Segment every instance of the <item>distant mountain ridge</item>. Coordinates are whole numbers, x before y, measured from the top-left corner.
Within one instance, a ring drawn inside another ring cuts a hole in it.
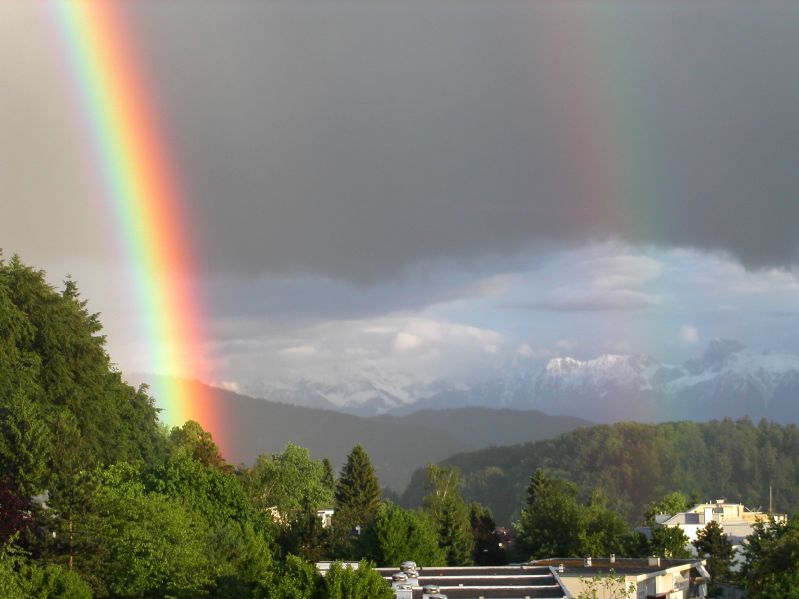
[[[702,356],[680,365],[664,364],[647,355],[603,355],[591,360],[580,360],[566,356],[552,358],[540,369],[517,367],[500,377],[470,385],[455,385],[444,381],[422,382],[407,374],[388,375],[377,371],[363,372],[329,381],[303,379],[255,386],[250,390],[255,395],[270,400],[331,409],[362,415],[387,414],[404,415],[425,409],[447,409],[471,406],[520,409],[537,409],[549,414],[577,416],[600,422],[633,420],[646,421],[663,421],[684,419],[703,420],[726,417],[763,417],[783,422],[799,422],[799,356],[792,354],[756,353],[735,340],[719,339],[711,342]]]
[[[477,408],[424,412],[406,416],[361,417],[335,411],[304,407],[258,399],[191,381],[196,391],[194,396],[204,403],[197,413],[215,415],[224,422],[225,444],[225,458],[230,462],[251,465],[259,454],[281,452],[289,442],[308,448],[317,460],[328,456],[338,470],[354,445],[361,443],[369,454],[382,484],[397,492],[406,487],[413,472],[429,463],[442,460],[456,453],[502,444],[509,444],[551,438],[558,434],[591,424],[585,420],[569,417],[552,417],[537,411],[518,411]],[[219,422],[200,423],[210,429]]]

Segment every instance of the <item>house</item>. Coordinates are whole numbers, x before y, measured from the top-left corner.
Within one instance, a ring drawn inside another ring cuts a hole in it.
[[[318,509],[316,512],[322,523],[322,528],[329,528],[332,524],[332,520],[335,510],[331,508],[324,509]]]
[[[743,541],[754,532],[754,525],[759,522],[768,523],[770,517],[777,521],[785,521],[785,514],[771,514],[750,510],[742,504],[728,503],[722,499],[718,499],[712,502],[698,504],[687,511],[671,515],[667,514],[660,514],[655,517],[656,525],[667,527],[680,527],[689,539],[688,549],[697,556],[696,548],[691,543],[697,539],[697,533],[712,521],[716,521],[732,543],[735,557],[733,561],[733,570],[737,569],[738,560],[743,548]],[[649,537],[651,530],[646,527],[639,530]]]
[[[529,565],[472,567],[417,567],[414,562],[404,562],[400,567],[399,571],[395,568],[378,568],[378,572],[392,585],[396,599],[567,599],[571,596],[561,582],[555,569],[549,566],[533,566]]]
[[[706,596],[709,576],[706,570],[704,561],[669,559],[654,557],[644,559],[618,558],[612,556],[608,558],[557,558],[532,561],[532,565],[554,567],[562,583],[573,597],[586,590],[586,583],[596,577],[605,578],[611,575],[623,577],[623,589],[635,588],[632,596],[638,599],[686,599]]]

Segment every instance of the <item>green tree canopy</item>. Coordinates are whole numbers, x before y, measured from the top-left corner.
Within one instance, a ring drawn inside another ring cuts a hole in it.
[[[445,551],[439,547],[437,530],[431,519],[423,514],[407,510],[390,503],[385,503],[381,507],[374,521],[365,533],[365,547],[367,556],[381,566],[397,566],[405,561],[413,561],[424,566],[439,566],[446,565]]]
[[[516,532],[515,548],[520,558],[525,559],[557,556],[562,557],[578,556],[582,553],[581,536],[584,530],[584,514],[578,501],[578,489],[573,483],[549,477],[541,470],[537,470],[531,475],[527,493],[527,499],[519,519],[514,525]]]
[[[764,599],[775,597],[790,599],[799,599],[799,516],[795,515],[784,522],[772,520],[768,522],[760,522],[755,525],[753,534],[744,543],[744,562],[741,569],[741,579],[748,598],[753,599]]]
[[[260,455],[245,477],[245,484],[252,499],[261,509],[275,507],[286,516],[309,505],[314,509],[329,507],[333,504],[333,494],[324,481],[325,469],[321,461],[313,460],[308,449],[289,443],[281,453]]]
[[[718,584],[728,580],[733,557],[733,546],[717,521],[712,520],[703,528],[698,531],[696,540],[692,542],[700,558],[706,559],[709,573],[711,577],[713,589],[718,588]]]
[[[380,507],[380,486],[373,466],[367,453],[360,444],[354,447],[348,456],[339,478],[335,493],[336,519],[346,526],[365,526],[373,521]]]
[[[444,550],[448,566],[468,565],[473,563],[474,540],[471,533],[470,508],[461,495],[461,482],[459,469],[452,467],[441,467],[430,463],[425,488],[427,492],[423,502],[423,511],[433,520],[438,532],[439,546]]]

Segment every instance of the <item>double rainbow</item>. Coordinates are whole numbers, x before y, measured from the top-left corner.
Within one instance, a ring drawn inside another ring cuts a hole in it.
[[[169,426],[180,425],[188,419],[197,420],[225,448],[223,417],[205,388],[189,380],[209,375],[207,361],[204,357],[203,312],[200,296],[193,283],[196,272],[192,240],[188,233],[186,204],[175,164],[170,154],[168,140],[151,96],[149,84],[137,56],[136,47],[120,3],[105,0],[93,2],[65,1],[46,5],[46,13],[58,36],[60,59],[73,96],[73,104],[81,119],[92,173],[97,179],[98,195],[113,217],[114,228],[133,274],[139,324],[148,342],[150,371],[162,374],[153,385],[153,393],[161,410],[161,420]]]

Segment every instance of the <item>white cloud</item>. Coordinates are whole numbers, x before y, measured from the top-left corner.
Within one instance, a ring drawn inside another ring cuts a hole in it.
[[[422,340],[418,336],[404,332],[400,332],[395,337],[393,345],[394,349],[401,352],[412,350],[417,348],[422,344]]]
[[[680,337],[683,342],[689,344],[694,344],[698,342],[698,332],[697,328],[689,324],[685,324],[680,327]]]

